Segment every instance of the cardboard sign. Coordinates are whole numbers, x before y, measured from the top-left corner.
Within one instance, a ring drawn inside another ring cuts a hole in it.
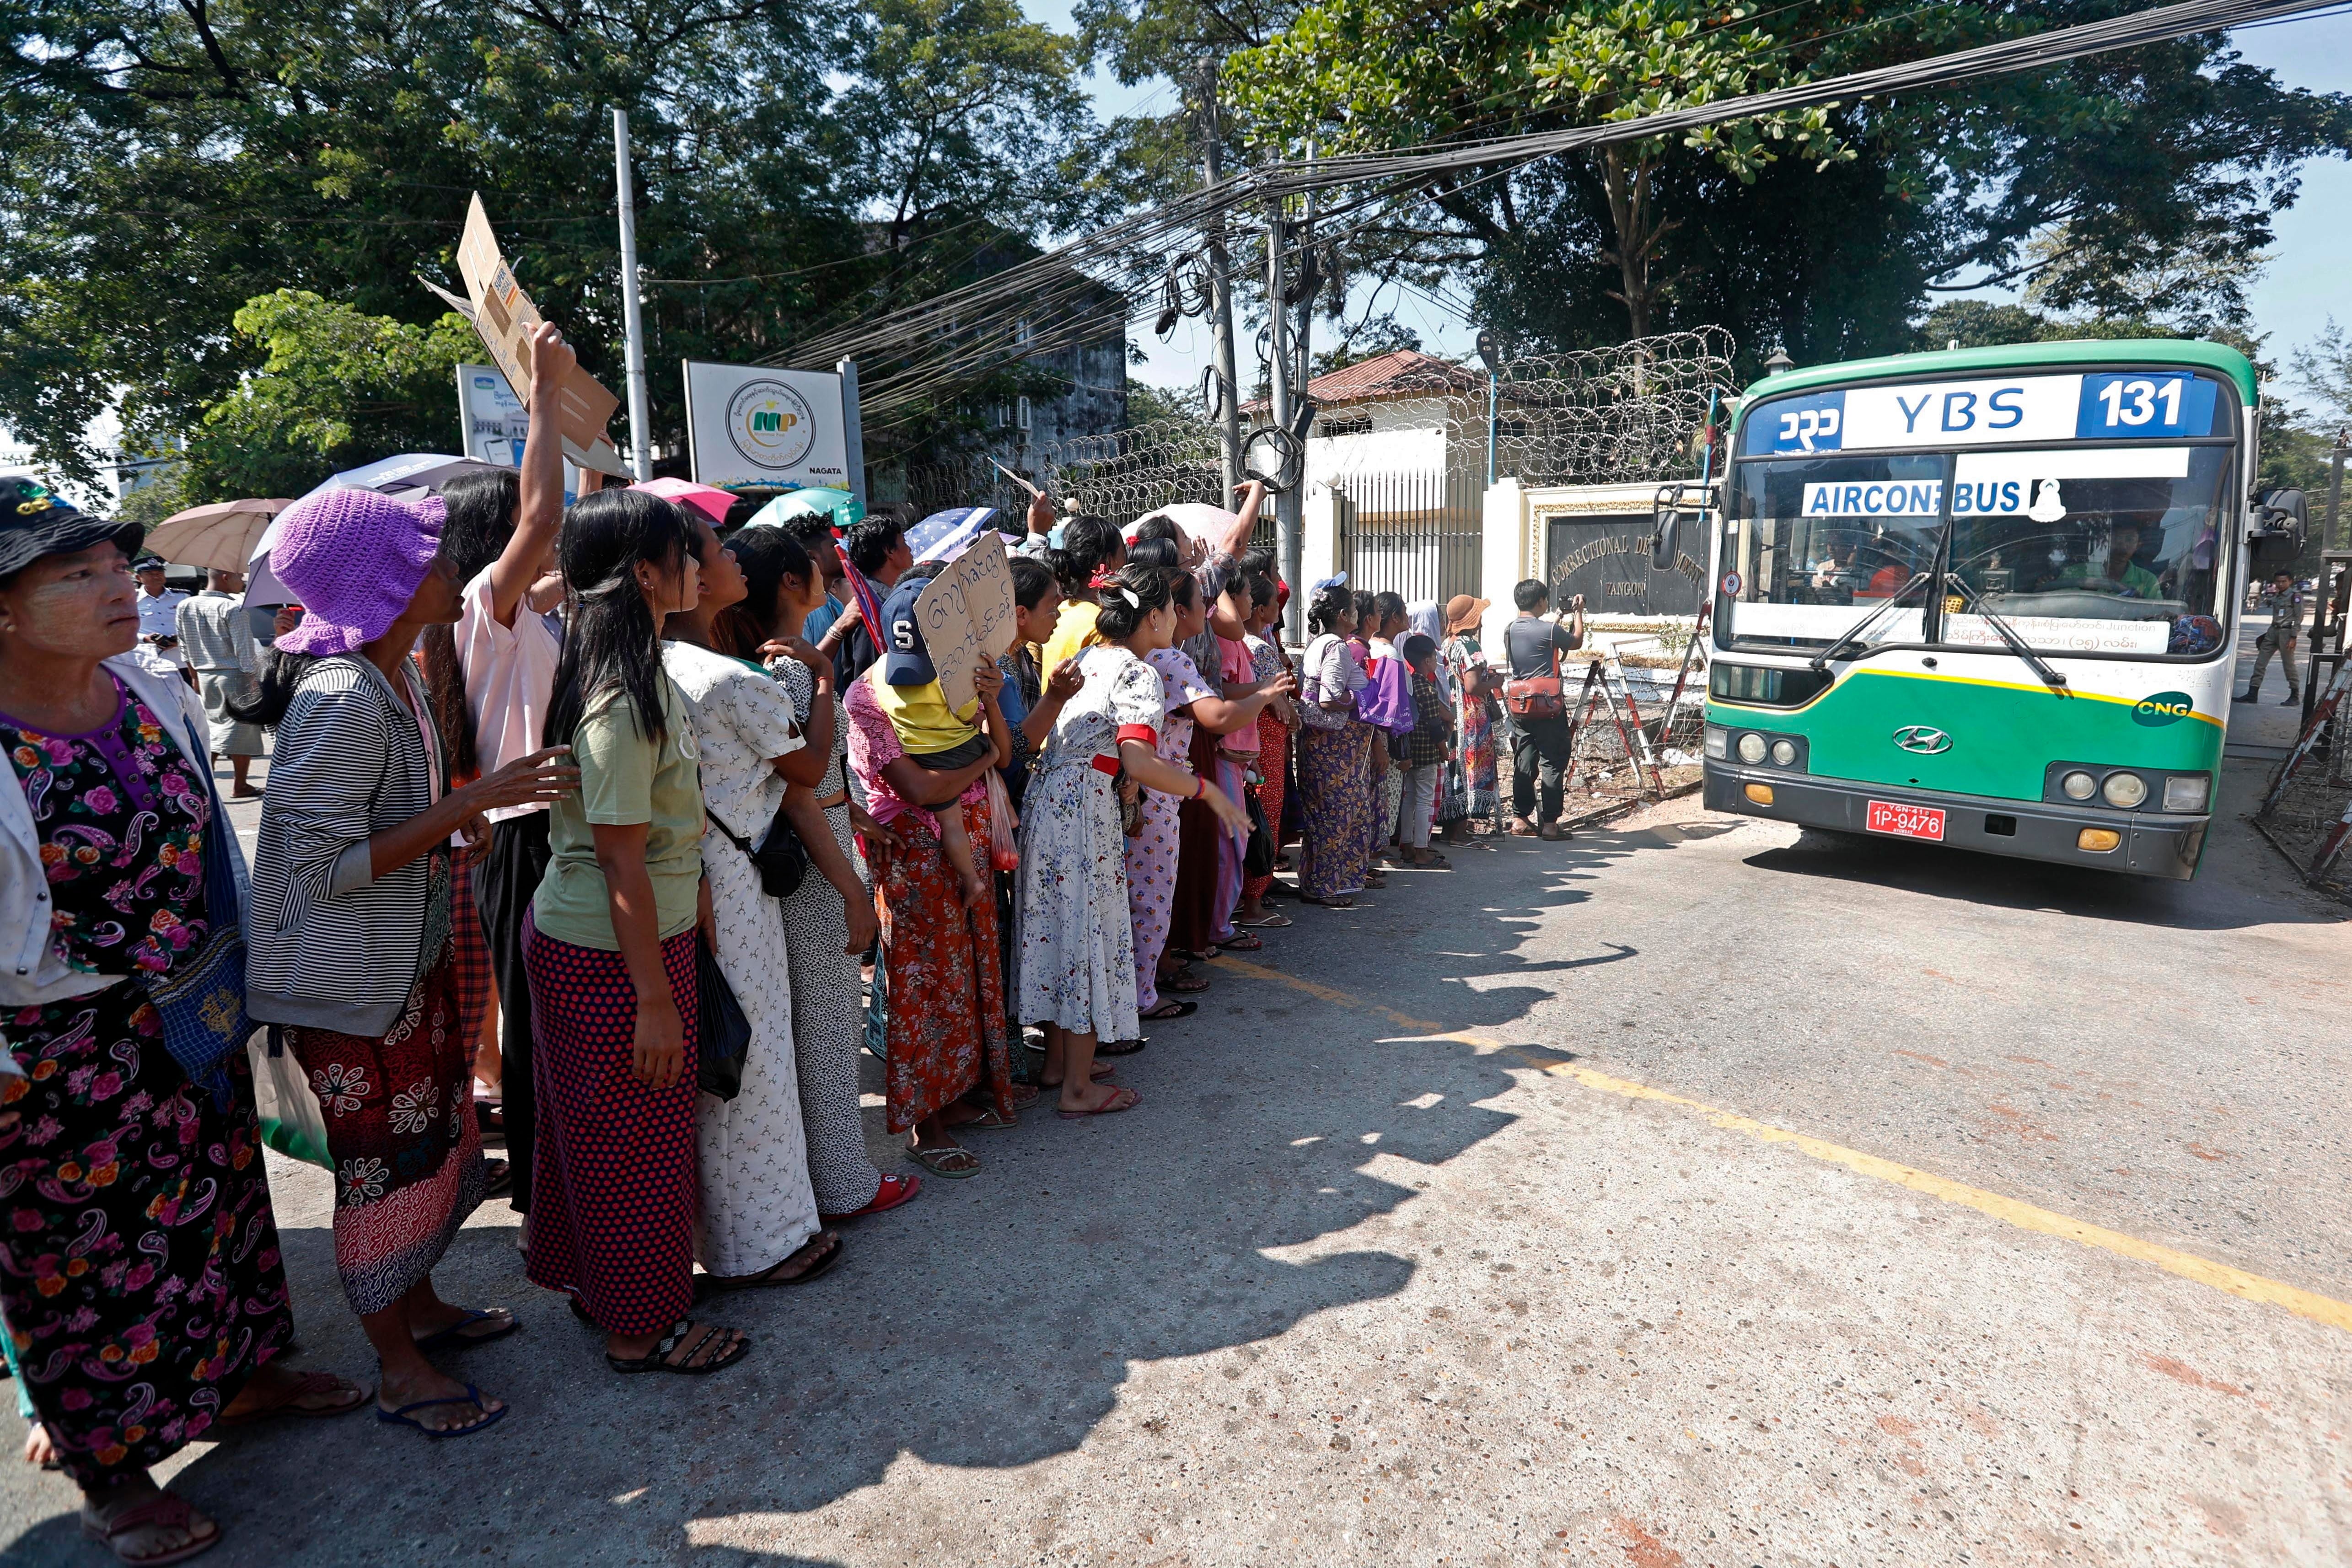
[[[979,539],[930,581],[915,601],[915,617],[950,710],[961,714],[976,697],[971,672],[982,659],[992,662],[1010,648],[1015,634],[1014,605],[1009,563],[1002,534],[984,529]]]
[[[502,257],[478,193],[472,197],[457,258],[470,297],[472,323],[516,395],[528,406],[531,399],[530,335],[543,319],[523,291]],[[558,391],[557,416],[565,455],[574,465],[625,479],[632,476],[604,432],[619,400],[576,363]]]

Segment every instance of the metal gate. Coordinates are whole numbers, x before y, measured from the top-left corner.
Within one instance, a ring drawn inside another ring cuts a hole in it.
[[[1482,572],[1484,482],[1477,475],[1425,470],[1385,475],[1351,475],[1333,482],[1337,518],[1336,565],[1348,574],[1349,586],[1360,591],[1397,593],[1409,603],[1431,599],[1443,604],[1457,594],[1476,593]]]

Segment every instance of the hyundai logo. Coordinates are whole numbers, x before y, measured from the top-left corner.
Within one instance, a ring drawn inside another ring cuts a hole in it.
[[[1950,750],[1954,742],[1948,733],[1934,727],[1923,725],[1909,725],[1895,731],[1893,737],[1895,743],[1906,752],[1920,754],[1938,754]]]

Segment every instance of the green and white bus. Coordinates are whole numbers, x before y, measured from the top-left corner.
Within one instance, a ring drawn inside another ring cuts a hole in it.
[[[2256,464],[2258,396],[2252,368],[2239,353],[2208,342],[2067,342],[1913,354],[1785,372],[1752,385],[1729,426],[1729,465],[1710,507],[1687,513],[1662,494],[1657,546],[1670,561],[1683,519],[1712,524],[1713,649],[1706,712],[1705,800],[1711,808],[1817,826],[2175,879],[2195,875],[2218,785],[2241,604],[2252,566],[2300,552],[2299,516],[2246,503]]]

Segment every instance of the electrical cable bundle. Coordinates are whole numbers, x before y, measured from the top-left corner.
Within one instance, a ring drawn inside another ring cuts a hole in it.
[[[2183,0],[2175,4],[1905,63],[1628,120],[1503,137],[1269,163],[1136,214],[962,288],[802,342],[765,362],[823,368],[844,357],[858,359],[866,429],[882,431],[915,416],[928,400],[961,390],[1012,363],[1094,341],[1144,309],[1195,314],[1210,291],[1194,271],[1200,233],[1235,208],[1346,186],[1374,186],[1326,216],[1335,218],[1409,197],[1444,175],[1478,167],[1498,175],[1546,157],[1668,135],[1729,121],[2050,67],[2082,58],[2332,8],[2342,0]]]

